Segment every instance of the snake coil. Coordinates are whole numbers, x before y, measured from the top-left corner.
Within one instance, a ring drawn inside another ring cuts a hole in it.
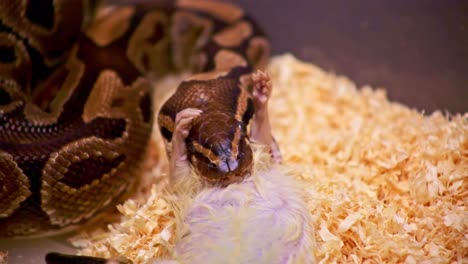
[[[187,0],[131,5],[115,5],[98,8],[95,0],[0,0],[0,201],[0,236],[30,236],[56,232],[89,219],[121,199],[138,181],[138,173],[151,132],[153,117],[150,80],[161,77],[170,72],[190,71],[197,73],[181,83],[176,92],[164,105],[158,117],[163,136],[170,142],[176,112],[188,107],[202,108],[205,114],[188,138],[192,164],[207,175],[207,181],[215,183],[234,181],[240,171],[251,165],[251,152],[244,133],[253,111],[249,91],[252,70],[264,66],[269,56],[269,44],[261,30],[240,8],[228,3],[210,0]],[[221,170],[219,164],[229,155],[238,160],[237,166],[228,172]]]

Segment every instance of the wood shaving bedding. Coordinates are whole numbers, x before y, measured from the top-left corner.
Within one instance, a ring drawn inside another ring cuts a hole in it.
[[[0,251],[0,264],[6,264],[8,259],[8,252],[4,251]]]
[[[273,131],[282,151],[285,166],[292,170],[291,175],[302,181],[308,195],[307,202],[316,231],[309,235],[315,239],[317,248],[311,249],[320,263],[468,263],[468,211],[466,207],[468,199],[468,113],[451,116],[436,112],[426,116],[401,104],[388,101],[384,90],[374,90],[369,87],[358,89],[349,79],[326,72],[311,64],[300,61],[289,54],[272,58],[268,68],[274,87],[270,105]],[[159,133],[155,128],[152,145],[153,164],[145,170],[145,177],[159,180],[149,190],[148,198],[132,199],[117,207],[123,216],[121,222],[110,225],[107,230],[98,230],[75,237],[74,244],[82,248],[80,254],[107,257],[123,257],[137,263],[144,263],[157,257],[169,257],[184,225],[181,219],[183,205],[190,202],[162,190],[167,169],[167,162]],[[157,84],[156,105],[160,104],[175,88],[182,77],[167,79]]]

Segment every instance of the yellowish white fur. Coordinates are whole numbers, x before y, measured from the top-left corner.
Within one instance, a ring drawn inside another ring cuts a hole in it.
[[[154,263],[259,263],[315,263],[313,252],[315,245],[311,237],[310,214],[304,201],[304,192],[299,182],[288,174],[281,166],[270,166],[259,159],[257,153],[256,165],[251,176],[240,183],[232,184],[225,188],[204,188],[197,192],[189,202],[185,204],[180,216],[186,228],[179,230],[180,237],[174,250],[174,261]],[[186,183],[177,192],[182,195],[181,189],[187,188],[187,196],[191,193]],[[179,201],[188,201],[180,197]]]

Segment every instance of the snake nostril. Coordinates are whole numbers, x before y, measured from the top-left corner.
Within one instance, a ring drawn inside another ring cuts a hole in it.
[[[124,99],[120,97],[116,97],[118,98],[114,98],[111,103],[111,107],[114,108],[122,107],[124,104]]]

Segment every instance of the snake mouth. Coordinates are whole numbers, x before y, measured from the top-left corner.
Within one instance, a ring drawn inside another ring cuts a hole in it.
[[[200,153],[196,152],[191,153],[192,157],[190,159],[198,175],[205,181],[211,185],[224,187],[232,183],[240,182],[251,174],[253,163],[253,155],[251,147],[244,139],[239,142],[239,151],[238,155],[234,157],[230,155],[224,155],[218,158],[217,162],[215,163],[211,161],[205,156]]]
[[[220,162],[218,167],[221,172],[227,173],[231,173],[236,171],[239,166],[239,161],[236,159],[232,158],[229,158],[225,159]]]

